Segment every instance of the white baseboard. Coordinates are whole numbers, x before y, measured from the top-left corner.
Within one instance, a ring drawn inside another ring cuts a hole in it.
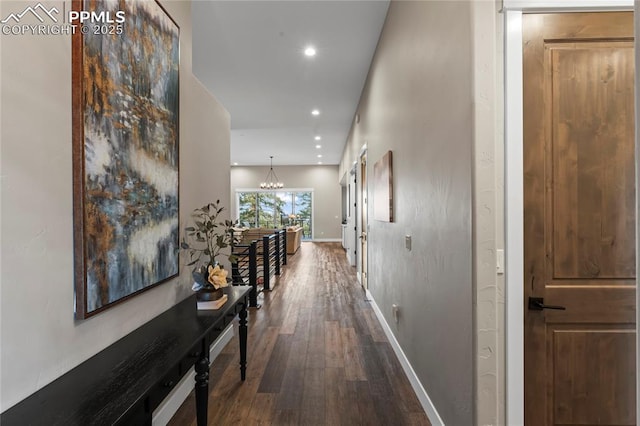
[[[153,413],[152,422],[152,426],[166,426],[193,389],[194,389],[195,371],[193,367],[180,381],[167,397],[163,401]],[[233,324],[229,324],[219,337],[211,347],[209,356],[210,362],[213,362],[225,346],[234,337]]]
[[[342,242],[342,239],[340,238],[313,238],[315,239],[309,241],[313,242]]]
[[[420,402],[432,425],[437,426],[444,426],[444,423],[427,393],[421,383],[407,358],[397,340],[393,334],[391,329],[371,294],[367,289],[366,296],[383,328],[384,332],[401,364],[401,365],[411,384]]]

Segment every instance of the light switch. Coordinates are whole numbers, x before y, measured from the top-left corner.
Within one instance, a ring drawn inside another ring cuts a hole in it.
[[[505,267],[504,263],[505,263],[504,251],[503,249],[499,249],[497,250],[496,251],[496,270],[497,274],[504,274],[505,272]]]
[[[407,250],[411,251],[411,236],[409,235],[405,235],[405,246]]]

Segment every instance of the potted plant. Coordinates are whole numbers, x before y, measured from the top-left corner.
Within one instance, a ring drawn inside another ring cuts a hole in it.
[[[223,296],[222,288],[227,286],[227,277],[228,273],[218,261],[218,256],[224,256],[232,263],[236,257],[231,253],[230,248],[234,242],[233,228],[237,223],[230,220],[218,221],[218,217],[224,209],[220,204],[220,199],[194,210],[191,215],[195,226],[185,227],[185,236],[180,246],[189,252],[189,262],[186,266],[193,266],[192,273],[194,284],[192,289],[198,293],[198,300],[203,301],[217,300]]]

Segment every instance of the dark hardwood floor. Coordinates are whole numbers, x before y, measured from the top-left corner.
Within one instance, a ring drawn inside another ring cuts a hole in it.
[[[344,251],[339,243],[310,243],[306,242],[289,261],[273,290],[258,297],[263,308],[249,312],[248,359],[247,379],[244,383],[239,380],[239,360],[237,336],[232,340],[212,364],[210,374],[209,425],[229,425],[233,424],[266,425],[430,425],[428,420],[381,327],[356,278],[355,270],[347,264]],[[169,423],[173,426],[195,425],[195,401],[193,391]]]

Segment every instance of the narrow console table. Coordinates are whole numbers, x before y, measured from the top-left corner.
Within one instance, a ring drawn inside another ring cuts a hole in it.
[[[248,298],[251,287],[247,286],[226,287],[228,300],[221,309],[214,311],[197,311],[195,295],[191,296],[148,322],[0,415],[1,426],[52,425],[77,426],[100,425],[151,425],[153,411],[169,393],[178,381],[194,366],[196,371],[195,385],[197,418],[198,426],[207,425],[208,376],[209,372],[209,347],[232,320],[238,315],[240,319],[239,328],[241,381],[246,379],[247,315]]]

